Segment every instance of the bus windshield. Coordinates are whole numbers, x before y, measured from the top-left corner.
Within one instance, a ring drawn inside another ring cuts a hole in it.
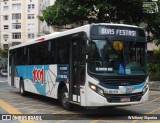
[[[90,50],[88,66],[89,66],[89,72],[94,73],[92,74],[107,75],[113,75],[117,74],[118,75],[123,74],[131,75],[142,74],[146,74],[146,44],[145,42],[127,41],[113,41],[113,42],[106,39],[107,40],[92,40],[90,43]]]

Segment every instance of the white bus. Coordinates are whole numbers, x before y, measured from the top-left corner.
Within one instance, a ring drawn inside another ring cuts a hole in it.
[[[11,47],[9,50],[9,67],[8,65],[9,84],[13,87],[19,88],[21,95],[25,95],[27,92],[31,92],[60,100],[64,108],[68,110],[70,109],[72,103],[82,106],[87,107],[116,106],[129,105],[143,103],[147,101],[149,92],[147,66],[146,68],[147,49],[146,47],[147,41],[144,30],[136,26],[121,24],[113,24],[101,23],[99,24],[90,24],[66,31],[47,35],[19,45]]]

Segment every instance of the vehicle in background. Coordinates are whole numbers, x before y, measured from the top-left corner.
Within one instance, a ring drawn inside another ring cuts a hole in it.
[[[2,78],[3,77],[7,77],[8,75],[8,74],[7,70],[1,70],[0,74]]]

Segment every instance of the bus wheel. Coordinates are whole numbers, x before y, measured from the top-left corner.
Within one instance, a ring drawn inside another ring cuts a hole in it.
[[[27,95],[26,94],[26,92],[24,88],[24,84],[23,80],[20,80],[20,94],[23,96]]]
[[[61,93],[61,103],[64,109],[69,110],[71,110],[71,103],[69,101],[69,97],[68,92],[66,87],[63,87]]]

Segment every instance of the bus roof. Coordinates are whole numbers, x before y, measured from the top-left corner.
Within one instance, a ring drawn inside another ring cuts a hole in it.
[[[121,26],[130,27],[139,28],[138,26],[123,24],[106,23],[96,23],[98,24],[88,24],[83,26],[68,30],[61,32],[56,32],[46,35],[36,38],[21,44],[14,46],[10,47],[9,50],[14,49],[25,46],[37,43],[43,41],[49,40],[54,38],[58,38],[59,37],[68,35],[73,34],[84,31],[85,26],[86,27],[90,27],[92,25],[92,26],[95,25],[102,25],[107,26],[105,25],[112,26]]]

